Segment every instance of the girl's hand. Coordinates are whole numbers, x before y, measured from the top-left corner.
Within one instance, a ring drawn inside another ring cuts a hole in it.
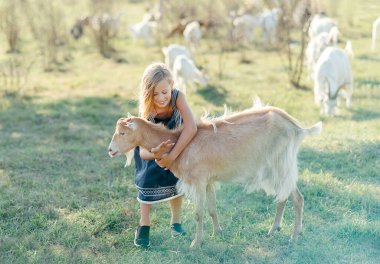
[[[165,153],[168,153],[172,149],[175,144],[176,143],[172,143],[169,138],[169,140],[163,142],[158,145],[158,146],[151,149],[150,152],[154,154],[154,158],[157,159],[161,159]]]
[[[165,153],[165,155],[164,153],[160,159],[155,159],[155,162],[162,168],[166,170],[170,169],[171,166],[174,161],[169,154]]]

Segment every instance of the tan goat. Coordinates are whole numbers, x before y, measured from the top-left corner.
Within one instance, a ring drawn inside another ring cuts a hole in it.
[[[177,187],[193,200],[196,206],[196,236],[192,242],[191,247],[200,243],[203,238],[203,226],[204,208],[207,201],[208,211],[212,218],[214,235],[221,231],[217,216],[214,181],[243,183],[248,192],[260,189],[264,189],[268,195],[276,195],[277,210],[274,222],[268,234],[270,235],[279,230],[287,198],[291,196],[294,205],[295,215],[295,224],[292,239],[296,239],[302,230],[302,215],[304,199],[297,187],[297,152],[302,139],[306,136],[320,134],[322,127],[322,123],[317,124],[310,128],[302,128],[295,119],[279,108],[266,106],[253,108],[240,112],[205,121],[198,125],[198,130],[196,135],[187,147],[175,161],[170,169],[179,179]],[[165,141],[170,140],[175,143],[180,134],[180,130],[168,130],[163,125],[151,123],[138,117],[120,118],[108,149],[110,157],[118,156],[128,152],[137,146],[150,150]]]

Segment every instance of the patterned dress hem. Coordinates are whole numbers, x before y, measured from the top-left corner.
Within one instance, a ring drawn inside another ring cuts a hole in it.
[[[142,200],[138,197],[136,197],[138,201],[139,202],[145,204],[154,204],[162,202],[168,201],[173,199],[184,195],[184,193],[181,193],[164,199],[153,201],[146,201]]]

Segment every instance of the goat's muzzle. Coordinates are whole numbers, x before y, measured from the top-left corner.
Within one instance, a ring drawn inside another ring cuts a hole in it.
[[[113,151],[110,147],[108,150],[108,153],[111,158],[116,156],[119,152],[117,151]]]

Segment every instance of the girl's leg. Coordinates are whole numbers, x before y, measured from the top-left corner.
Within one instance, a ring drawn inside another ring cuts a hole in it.
[[[181,220],[180,218],[182,202],[182,197],[177,197],[177,198],[170,200],[171,210],[171,233],[173,237],[182,236],[186,235],[186,233],[183,229],[181,224]]]
[[[151,206],[150,204],[146,204],[140,203],[140,220],[139,225],[136,230],[135,233],[134,244],[138,247],[148,248],[150,245],[149,237],[150,225],[150,210]]]
[[[151,204],[146,204],[140,203],[140,221],[139,225],[142,226],[150,226],[150,212]]]
[[[170,200],[171,212],[171,224],[177,223],[181,223],[180,218],[182,202],[182,196],[181,196],[174,199]]]

